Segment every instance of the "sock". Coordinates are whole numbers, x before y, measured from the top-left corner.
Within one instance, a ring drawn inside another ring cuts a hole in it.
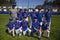
[[[38,37],[38,38],[42,38],[41,37],[42,32],[40,30]]]
[[[19,32],[19,36],[21,36],[22,32]]]
[[[24,31],[23,33],[24,37],[26,35],[26,31]]]
[[[29,37],[31,33],[29,31],[28,35]]]
[[[47,37],[51,36],[50,35],[50,31],[48,29],[47,31]]]
[[[12,33],[13,36],[15,36],[14,30]]]
[[[43,31],[41,36],[43,36],[44,32]]]

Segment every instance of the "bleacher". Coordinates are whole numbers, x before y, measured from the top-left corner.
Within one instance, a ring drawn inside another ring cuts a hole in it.
[[[1,7],[0,5],[0,14],[9,14],[9,9],[12,7],[8,7],[8,8],[5,6]],[[53,12],[52,15],[60,15],[60,12]]]
[[[9,14],[8,10],[9,12],[9,10],[10,9],[5,6],[0,6],[0,14]]]

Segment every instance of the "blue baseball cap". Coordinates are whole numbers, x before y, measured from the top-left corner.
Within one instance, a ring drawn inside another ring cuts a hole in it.
[[[8,19],[12,21],[14,19],[11,17]]]
[[[11,5],[14,6],[16,6],[16,4]]]
[[[17,17],[16,20],[19,20]]]
[[[42,22],[47,23],[47,21],[45,20]]]
[[[24,15],[23,18],[26,18]]]
[[[37,16],[35,16],[34,19],[37,19]]]

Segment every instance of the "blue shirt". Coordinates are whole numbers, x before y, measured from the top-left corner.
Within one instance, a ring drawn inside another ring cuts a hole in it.
[[[26,18],[28,17],[28,12],[23,12],[23,17],[27,17]]]
[[[41,22],[42,22],[42,19],[44,15],[44,12],[39,12],[38,17],[38,21]]]
[[[33,22],[32,25],[33,30],[35,28],[39,30],[40,28],[40,24],[37,20],[37,22]]]
[[[48,29],[49,25],[47,24],[43,24],[42,26],[42,30],[44,30]]]
[[[37,14],[39,13],[31,12],[30,15],[32,22],[34,22],[34,17],[37,17]]]
[[[15,28],[15,26],[14,22],[9,22],[8,25],[7,25],[10,30],[14,29],[13,28],[14,26]]]
[[[45,15],[47,22],[50,22],[50,19],[52,15],[52,12],[46,12]]]
[[[15,29],[19,29],[21,27],[21,23],[19,22],[15,22]]]
[[[21,21],[23,19],[22,12],[18,12],[17,15],[19,20]]]
[[[28,22],[25,20],[24,19],[21,23],[22,29],[24,32],[28,27]]]

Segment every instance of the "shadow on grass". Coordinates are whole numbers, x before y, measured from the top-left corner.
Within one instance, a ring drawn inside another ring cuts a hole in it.
[[[8,30],[7,28],[5,32],[9,35],[11,34],[9,33]]]
[[[35,34],[37,35],[33,35],[31,32],[31,37],[38,39],[38,33]]]
[[[13,35],[9,33],[8,30],[7,28],[5,32],[9,35],[11,36]]]

